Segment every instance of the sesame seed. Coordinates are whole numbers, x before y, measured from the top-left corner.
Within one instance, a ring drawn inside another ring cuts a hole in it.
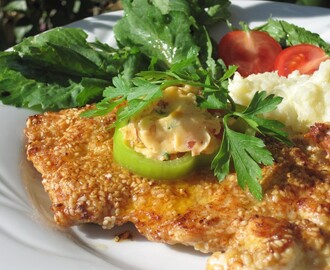
[[[134,223],[140,232],[149,239],[161,242],[186,244],[204,252],[221,251],[231,270],[235,264],[240,269],[271,269],[275,261],[293,261],[298,252],[303,252],[307,267],[312,263],[310,257],[315,261],[314,269],[321,269],[317,263],[324,263],[330,255],[329,238],[330,166],[319,148],[307,148],[306,141],[293,147],[270,146],[275,155],[275,166],[264,166],[262,170],[267,179],[267,184],[264,188],[264,199],[260,202],[254,199],[249,193],[238,186],[236,174],[232,173],[223,182],[218,183],[212,172],[205,170],[196,172],[187,179],[168,182],[152,180],[134,175],[114,162],[112,155],[112,140],[113,130],[108,129],[116,117],[114,113],[103,117],[87,118],[80,118],[79,114],[89,107],[77,110],[67,110],[35,116],[28,119],[26,133],[28,139],[27,146],[27,155],[42,175],[42,183],[51,200],[55,223],[65,227],[83,223],[95,223],[106,229],[128,222]],[[314,151],[313,156],[307,151]]]

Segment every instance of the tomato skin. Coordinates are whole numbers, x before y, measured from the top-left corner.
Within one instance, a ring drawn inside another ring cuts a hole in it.
[[[275,59],[282,49],[279,43],[266,32],[252,30],[248,31],[236,30],[228,33],[221,39],[218,45],[218,52],[219,56],[227,66],[232,65],[238,65],[238,72],[244,77],[253,74],[271,71],[274,70]]]
[[[280,76],[287,76],[295,70],[297,70],[302,74],[312,75],[319,67],[320,63],[324,61],[329,58],[323,49],[313,45],[307,44],[298,44],[300,45],[295,45],[287,48],[283,50],[277,57],[275,61],[275,68]]]

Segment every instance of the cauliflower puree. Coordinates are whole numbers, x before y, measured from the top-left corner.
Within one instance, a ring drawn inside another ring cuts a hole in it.
[[[236,103],[247,106],[252,98],[256,91],[265,91],[269,94],[274,94],[283,97],[283,100],[275,111],[265,114],[264,117],[280,121],[285,124],[289,133],[294,134],[306,132],[308,128],[316,122],[330,122],[330,60],[321,63],[319,70],[312,75],[301,75],[297,70],[288,76],[288,78],[279,76],[276,72],[269,72],[258,74],[253,74],[245,78],[236,73],[228,86],[230,94]]]

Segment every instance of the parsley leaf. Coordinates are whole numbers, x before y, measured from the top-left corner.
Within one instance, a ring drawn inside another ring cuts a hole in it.
[[[283,98],[275,95],[271,94],[267,96],[267,92],[257,92],[253,97],[249,105],[243,112],[244,115],[255,115],[263,113],[270,112],[276,109],[277,105],[280,104]]]
[[[223,73],[219,80],[209,77],[209,81],[211,81],[211,84],[214,84],[218,87],[212,87],[208,86],[204,88],[202,96],[197,97],[201,108],[210,109],[227,109],[228,105],[228,99],[232,103],[231,99],[228,92],[227,85],[228,80],[235,72],[237,68],[236,66],[231,66],[226,70],[220,61],[218,62],[214,62],[213,69],[214,67],[217,71],[221,65],[223,69]]]
[[[262,189],[259,181],[262,176],[261,169],[258,164],[271,165],[272,163],[272,154],[266,149],[262,140],[258,138],[231,130],[228,126],[225,119],[225,131],[223,137],[223,144],[218,154],[211,163],[211,168],[215,170],[215,174],[221,181],[229,172],[230,161],[232,160],[237,176],[238,183],[243,190],[247,186],[252,195],[259,200],[262,199]]]
[[[253,129],[263,134],[272,136],[281,141],[288,143],[287,134],[282,130],[283,126],[279,121],[265,119],[258,117],[258,114],[273,111],[282,99],[273,95],[266,96],[266,92],[256,92],[248,107],[241,112],[234,111],[227,114],[223,117],[224,131],[221,146],[219,151],[213,160],[211,166],[217,178],[221,181],[229,174],[231,161],[233,163],[237,176],[238,183],[242,189],[248,188],[252,195],[256,198],[262,200],[262,188],[259,182],[262,176],[262,172],[259,165],[271,165],[273,161],[272,155],[266,148],[264,143],[261,139],[251,135],[233,131],[229,125],[229,118],[239,118],[243,120]]]
[[[260,92],[256,92],[251,101],[248,107],[241,113],[236,112],[232,114],[242,118],[252,128],[256,131],[264,135],[272,136],[278,140],[283,142],[287,144],[292,144],[287,138],[287,133],[283,130],[284,126],[281,122],[260,117],[257,116],[264,113],[270,112],[276,109],[277,105],[280,104],[283,98],[272,94],[269,95],[264,91]]]
[[[118,112],[116,124],[117,124],[137,114],[150,105],[154,101],[159,99],[162,95],[162,91],[160,85],[151,82],[145,79],[139,77],[132,79],[132,85],[125,80],[122,76],[118,76],[113,79],[113,86],[107,87],[104,91],[104,99],[100,102],[96,104],[96,108],[85,112],[80,115],[83,117],[87,117],[100,116],[111,112],[114,108],[123,103],[126,102],[126,106],[125,106]]]
[[[134,85],[132,89],[133,91],[128,95],[126,99],[128,102],[127,106],[123,107],[125,108],[119,112],[117,122],[121,122],[137,114],[146,108],[152,103],[162,97],[162,91],[159,85],[150,82],[141,78],[137,78],[132,80]]]

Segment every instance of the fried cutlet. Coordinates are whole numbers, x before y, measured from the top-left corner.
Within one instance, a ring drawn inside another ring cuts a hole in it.
[[[115,113],[93,118],[81,118],[80,113],[91,108],[88,106],[81,109],[70,109],[57,112],[49,112],[29,117],[25,131],[27,139],[27,157],[42,176],[42,183],[51,200],[55,222],[61,226],[70,226],[85,223],[97,223],[107,230],[130,221],[148,240],[173,244],[181,244],[191,246],[203,252],[215,252],[208,262],[208,269],[304,269],[295,267],[301,264],[308,269],[330,269],[330,163],[326,156],[327,151],[308,138],[297,138],[294,147],[289,147],[273,141],[266,142],[275,159],[274,165],[264,167],[262,185],[265,193],[263,201],[258,201],[238,186],[235,173],[231,174],[220,184],[208,169],[197,171],[184,179],[173,181],[159,181],[143,178],[132,174],[115,163],[112,157],[112,139],[113,131],[110,127],[115,119]]]

